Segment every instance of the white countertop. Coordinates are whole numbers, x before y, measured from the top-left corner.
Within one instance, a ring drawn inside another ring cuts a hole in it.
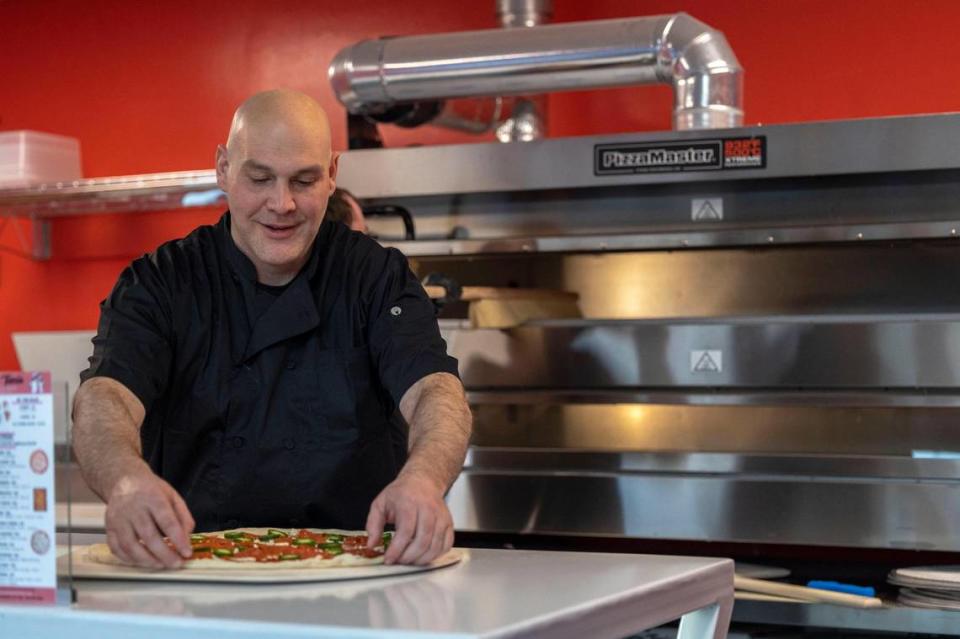
[[[469,559],[455,566],[409,576],[315,584],[269,585],[172,584],[124,581],[76,581],[77,603],[71,607],[0,606],[0,627],[11,636],[68,636],[72,639],[126,637],[390,637],[473,638],[529,636],[619,638],[668,622],[698,609],[707,609],[684,618],[685,637],[725,637],[733,600],[733,562],[723,559],[620,554],[471,549]],[[718,617],[716,632],[709,625]]]

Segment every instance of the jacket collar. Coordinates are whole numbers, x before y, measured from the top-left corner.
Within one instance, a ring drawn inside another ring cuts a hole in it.
[[[227,257],[232,272],[251,284],[257,283],[257,276],[256,269],[253,263],[236,245],[231,234],[231,225],[232,217],[229,210],[223,214],[216,226],[220,232],[224,251]],[[310,255],[306,264],[294,279],[305,277],[309,282],[316,273],[319,261],[319,252],[318,243],[315,238],[310,250]]]
[[[316,273],[320,260],[318,243],[315,238],[308,262],[266,312],[254,323],[242,357],[243,361],[249,360],[265,349],[277,343],[315,329],[320,325],[320,319],[312,290],[311,281]],[[218,225],[223,239],[224,249],[231,270],[241,284],[245,301],[250,306],[257,281],[256,270],[251,260],[238,249],[230,233],[230,212],[226,211]]]

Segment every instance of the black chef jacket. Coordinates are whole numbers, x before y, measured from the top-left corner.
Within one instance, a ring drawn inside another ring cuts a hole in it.
[[[307,265],[287,287],[258,293],[255,266],[232,242],[228,211],[215,226],[205,226],[131,263],[103,304],[91,363],[80,379],[102,376],[118,380],[138,397],[147,411],[141,432],[144,457],[153,469],[183,496],[201,531],[248,526],[298,526],[363,528],[371,500],[395,477],[406,458],[398,402],[413,383],[433,372],[457,373],[456,360],[446,354],[432,305],[401,254],[335,222],[322,222]]]

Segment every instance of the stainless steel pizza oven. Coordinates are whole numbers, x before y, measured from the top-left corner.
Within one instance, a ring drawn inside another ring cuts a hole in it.
[[[402,206],[414,215],[418,240],[400,242],[400,225],[381,217],[371,220],[372,231],[407,254],[421,273],[442,272],[460,283],[564,289],[579,293],[583,319],[541,320],[508,330],[470,328],[457,304],[443,310],[443,330],[460,367],[476,417],[476,432],[465,471],[448,496],[459,530],[481,533],[631,540],[656,540],[910,552],[960,550],[960,150],[960,115],[940,115],[733,129],[557,139],[524,144],[493,144],[352,151],[342,159],[342,183],[371,205]]]

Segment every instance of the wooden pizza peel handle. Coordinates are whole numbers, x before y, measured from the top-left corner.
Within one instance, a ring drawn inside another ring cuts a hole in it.
[[[860,608],[874,608],[883,607],[883,602],[877,597],[867,597],[824,590],[739,576],[735,576],[735,588],[739,590],[800,599],[810,602],[827,603]]]

